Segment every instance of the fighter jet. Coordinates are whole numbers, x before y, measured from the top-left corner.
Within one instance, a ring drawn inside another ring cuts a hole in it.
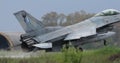
[[[32,50],[39,49],[43,49],[51,51],[60,51],[62,49],[63,45],[65,45],[69,43],[70,43],[74,46],[77,47],[81,47],[79,46],[84,44],[98,41],[103,40],[105,45],[106,45],[106,38],[108,38],[114,35],[116,35],[114,34],[116,33],[111,30],[115,27],[112,24],[116,23],[120,21],[120,11],[113,9],[108,9],[103,11],[99,13],[98,13],[94,16],[90,18],[76,24],[71,25],[69,26],[57,28],[58,27],[54,28],[49,28],[45,27],[43,23],[30,15],[30,14],[23,10],[21,11],[19,11],[15,13],[14,14],[25,31],[26,33],[21,35],[20,38],[21,43],[22,41],[22,47],[23,47],[32,51]]]

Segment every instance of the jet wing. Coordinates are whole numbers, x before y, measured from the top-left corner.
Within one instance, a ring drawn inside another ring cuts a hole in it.
[[[82,37],[86,37],[91,35],[95,35],[96,33],[96,28],[94,27],[90,27],[80,30],[75,31],[67,35],[65,39],[63,40],[69,40],[80,39]]]

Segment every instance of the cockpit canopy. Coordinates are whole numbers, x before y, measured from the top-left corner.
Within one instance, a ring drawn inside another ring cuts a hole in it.
[[[96,16],[108,16],[120,14],[120,11],[113,9],[109,9],[105,10],[95,15]]]

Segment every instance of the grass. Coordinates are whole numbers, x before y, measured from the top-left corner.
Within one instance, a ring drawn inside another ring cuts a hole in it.
[[[98,50],[92,50],[88,51],[90,50],[84,51],[81,63],[119,63],[120,61],[117,61],[120,60],[120,56],[118,59],[119,60],[117,60],[111,61],[110,57],[113,55],[118,54],[120,54],[120,48],[114,47],[106,47],[102,48]],[[87,61],[87,59],[88,59],[88,60]]]
[[[82,52],[77,49],[76,49],[72,47],[68,49],[63,49],[62,52],[58,52],[42,53],[38,53],[40,54],[36,57],[32,57],[32,56],[28,58],[0,58],[0,63],[120,63],[120,55],[119,57],[120,53],[120,48],[114,47],[107,46],[109,47],[104,47],[100,49],[92,50],[86,50]]]

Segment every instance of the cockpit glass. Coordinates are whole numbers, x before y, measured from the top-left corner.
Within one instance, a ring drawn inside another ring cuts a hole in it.
[[[120,14],[120,11],[119,11],[112,9],[108,9],[110,10],[106,10],[99,13],[94,16],[108,16]]]

